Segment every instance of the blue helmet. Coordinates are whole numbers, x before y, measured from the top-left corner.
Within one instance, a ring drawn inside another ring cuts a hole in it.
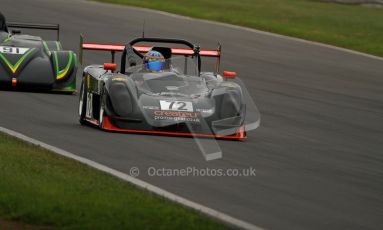
[[[163,70],[165,65],[165,59],[163,55],[159,52],[157,51],[151,50],[145,54],[144,57],[144,64],[147,70],[154,72],[159,72]]]

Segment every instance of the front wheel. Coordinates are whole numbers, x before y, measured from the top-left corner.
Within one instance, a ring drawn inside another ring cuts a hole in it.
[[[87,99],[86,94],[87,88],[83,81],[82,81],[79,98],[79,121],[81,125],[83,125],[87,122],[85,122],[86,110]]]
[[[100,96],[100,101],[99,116],[99,126],[102,130],[104,126],[104,104],[103,95]]]

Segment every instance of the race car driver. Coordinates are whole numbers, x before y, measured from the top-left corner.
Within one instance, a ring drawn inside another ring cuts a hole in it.
[[[163,55],[159,52],[158,51],[150,50],[144,56],[144,65],[147,71],[152,72],[161,72],[164,70],[165,64],[165,59]]]

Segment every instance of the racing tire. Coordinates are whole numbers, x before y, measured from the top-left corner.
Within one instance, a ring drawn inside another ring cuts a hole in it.
[[[104,97],[101,93],[100,98],[99,114],[99,118],[98,120],[99,124],[99,128],[102,129],[103,129],[104,125],[104,118],[103,120],[105,112],[104,107],[105,107],[104,98]]]
[[[87,96],[86,95],[87,87],[85,83],[84,85],[84,81],[83,79],[81,86],[79,98],[79,121],[81,125],[85,125],[86,123],[85,119],[86,113]]]

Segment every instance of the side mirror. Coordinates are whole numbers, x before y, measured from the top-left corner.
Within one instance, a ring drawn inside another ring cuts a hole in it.
[[[223,77],[227,79],[232,79],[236,77],[237,75],[237,73],[236,72],[228,71],[224,71],[223,73]]]
[[[106,70],[111,70],[109,71],[114,72],[116,70],[117,66],[117,64],[113,63],[104,63],[103,67],[105,71]]]

